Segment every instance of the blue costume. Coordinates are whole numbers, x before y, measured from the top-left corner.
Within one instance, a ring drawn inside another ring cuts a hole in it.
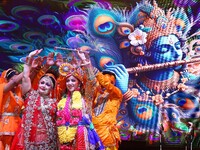
[[[187,64],[178,65],[176,61],[191,59],[185,48],[185,42],[186,36],[191,26],[188,18],[185,12],[180,9],[173,11],[168,11],[167,13],[158,7],[157,3],[154,1],[152,6],[148,1],[143,1],[126,14],[115,10],[108,10],[103,8],[97,7],[92,8],[88,14],[87,31],[95,40],[96,47],[98,55],[91,55],[95,66],[100,70],[105,69],[108,71],[118,72],[122,78],[119,82],[118,85],[124,95],[124,101],[121,105],[118,116],[118,123],[120,127],[121,136],[122,140],[146,140],[150,143],[157,142],[162,138],[164,143],[171,144],[183,144],[185,136],[191,135],[191,131],[194,125],[186,120],[189,118],[195,118],[199,109],[199,98],[193,92],[185,90],[193,88],[193,85],[189,85],[190,80],[196,80],[198,77],[187,72]],[[127,68],[142,66],[147,65],[155,65],[152,70],[145,69],[135,74],[131,74],[127,75],[126,68],[124,72],[117,69],[116,64],[122,64]],[[128,83],[126,78],[130,78],[128,79],[133,82],[132,86],[128,88]],[[175,62],[173,66],[169,66],[169,62]],[[164,67],[158,68],[160,64],[164,64]],[[115,65],[104,65],[109,63]],[[126,74],[124,78],[122,76]]]

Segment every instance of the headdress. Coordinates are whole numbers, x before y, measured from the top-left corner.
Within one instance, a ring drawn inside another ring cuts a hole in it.
[[[5,78],[8,80],[13,77],[13,76],[17,74],[17,71],[11,68],[10,68],[6,71]]]
[[[64,63],[60,65],[59,70],[60,75],[65,76],[67,78],[71,76],[73,76],[79,80],[79,81],[83,82],[83,70],[79,67],[75,67],[68,63]]]
[[[179,9],[173,10],[169,9],[165,14],[165,11],[158,7],[158,6],[155,0],[153,2],[153,6],[148,3],[148,1],[143,1],[145,2],[141,4],[139,8],[142,13],[144,13],[143,17],[142,25],[144,26],[144,29],[150,29],[147,34],[147,40],[146,44],[147,48],[149,48],[151,44],[152,41],[161,36],[165,36],[170,34],[174,34],[181,38],[188,32],[191,27],[189,20],[186,14],[183,9]],[[141,22],[136,22],[137,26],[140,25],[141,25]]]
[[[52,87],[55,88],[56,84],[56,80],[54,75],[51,73],[47,73],[40,78],[41,79],[44,77],[48,77],[52,83]]]

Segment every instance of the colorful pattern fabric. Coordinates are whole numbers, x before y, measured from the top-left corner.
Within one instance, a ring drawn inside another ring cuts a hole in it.
[[[98,78],[97,79],[103,87],[107,89],[103,92],[105,93],[100,93],[98,88],[96,88],[95,96],[93,97],[97,98],[94,100],[92,114],[92,121],[97,132],[104,145],[106,148],[111,147],[109,148],[114,147],[118,148],[118,145],[121,140],[120,137],[119,131],[116,125],[117,121],[116,117],[122,100],[122,94],[120,90],[114,85],[110,83],[110,81],[106,76],[102,74],[98,74]]]
[[[60,101],[57,106],[58,107],[57,118],[58,134],[60,145],[60,149],[63,150],[70,149],[83,150],[96,149],[100,149],[98,150],[104,149],[104,147],[101,142],[96,132],[93,127],[93,125],[91,121],[91,117],[87,114],[86,115],[85,103],[79,91],[74,91],[72,95],[72,97],[68,94],[67,98],[63,97]]]

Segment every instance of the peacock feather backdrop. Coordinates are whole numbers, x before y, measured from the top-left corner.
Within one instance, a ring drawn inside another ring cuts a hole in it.
[[[150,144],[158,144],[161,138],[164,143],[171,145],[184,145],[189,140],[193,142],[194,147],[200,147],[199,100],[200,95],[199,88],[200,63],[181,64],[181,70],[179,66],[182,60],[190,60],[199,56],[200,52],[200,4],[199,0],[128,0],[121,1],[113,0],[19,0],[1,0],[0,5],[0,72],[9,68],[14,68],[19,71],[23,71],[23,65],[28,54],[35,49],[43,49],[41,56],[46,56],[49,52],[61,53],[66,60],[70,63],[73,51],[81,47],[89,47],[89,55],[93,66],[100,70],[104,69],[105,64],[122,64],[129,69],[129,87],[136,95],[127,102],[121,104],[117,118],[121,139],[129,141],[146,141]],[[159,81],[167,77],[161,75],[159,71],[153,73],[145,67],[139,70],[146,73],[141,74],[139,72],[133,73],[133,67],[152,65],[156,71],[159,67],[156,63],[166,63],[162,66],[166,68],[170,66],[169,62],[174,62],[175,71],[180,72],[165,82],[160,83]],[[149,84],[151,79],[143,77],[146,74],[156,80],[155,84]],[[160,101],[165,102],[161,105],[157,105]],[[177,83],[178,84],[170,85],[167,83]],[[177,52],[173,52],[174,49],[180,50]],[[185,81],[186,78],[193,80],[189,81]],[[193,76],[188,75],[188,73],[193,74]],[[187,87],[187,91],[182,89]]]

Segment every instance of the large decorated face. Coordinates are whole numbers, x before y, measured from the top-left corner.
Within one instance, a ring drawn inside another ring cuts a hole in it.
[[[47,96],[51,94],[49,93],[53,90],[54,84],[52,80],[49,76],[45,76],[40,79],[38,87],[38,91],[41,96]]]
[[[181,44],[177,36],[172,34],[167,36],[162,36],[153,41],[150,48],[151,54],[150,58],[150,62],[154,64],[157,63],[162,63],[169,62],[173,61],[182,60],[183,54],[182,50],[181,49]]]
[[[66,87],[69,92],[74,92],[76,90],[80,90],[80,84],[81,84],[79,80],[72,75],[70,76],[66,79]]]

